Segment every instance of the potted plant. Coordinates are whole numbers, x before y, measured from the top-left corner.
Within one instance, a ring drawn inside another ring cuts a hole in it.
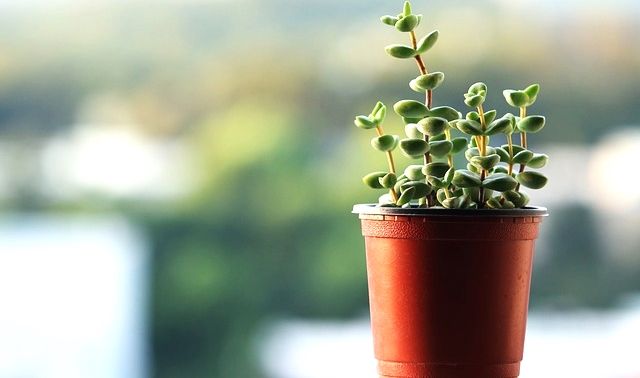
[[[423,57],[437,42],[439,31],[434,31],[419,40],[415,32],[423,17],[413,12],[407,1],[401,14],[381,17],[381,21],[408,35],[409,45],[394,44],[386,47],[387,54],[395,58],[415,61],[420,74],[409,82],[409,88],[424,95],[424,100],[400,100],[392,108],[404,121],[406,139],[382,130],[388,108],[380,101],[369,114],[356,116],[355,125],[375,132],[371,145],[386,154],[387,170],[370,173],[362,179],[371,188],[384,190],[377,204],[354,205],[354,213],[359,214],[365,241],[372,329],[379,374],[384,377],[477,378],[518,377],[522,359],[534,245],[540,221],[547,213],[545,208],[528,206],[529,198],[522,188],[539,189],[547,183],[546,177],[533,169],[544,167],[549,157],[530,150],[527,143],[528,136],[541,130],[545,124],[544,116],[527,114],[535,102],[540,88],[536,83],[521,90],[505,90],[503,94],[508,104],[517,109],[517,115],[509,114],[498,117],[495,110],[486,110],[484,104],[489,90],[484,83],[473,83],[464,96],[464,102],[470,109],[464,115],[451,106],[434,106],[434,92],[446,78],[442,72],[429,71]],[[404,155],[418,160],[401,171],[396,168],[393,153],[398,147]],[[455,154],[464,154],[468,164],[463,167],[455,167]],[[489,141],[502,135],[506,144],[491,146]]]

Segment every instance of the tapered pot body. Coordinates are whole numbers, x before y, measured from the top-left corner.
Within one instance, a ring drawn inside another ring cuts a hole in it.
[[[540,221],[546,214],[546,208],[505,210],[384,209],[359,204],[354,209],[360,216],[365,241],[370,307],[375,356],[378,361],[378,373],[382,377],[443,378],[497,378],[518,377],[523,353],[534,247]]]

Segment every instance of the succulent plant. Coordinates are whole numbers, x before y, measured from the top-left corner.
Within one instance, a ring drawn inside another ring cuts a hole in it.
[[[391,57],[399,59],[414,59],[420,74],[408,83],[413,92],[424,93],[424,101],[408,99],[395,102],[393,109],[404,121],[406,138],[384,132],[382,127],[388,109],[379,100],[369,115],[360,115],[355,118],[355,125],[363,129],[374,129],[377,135],[371,140],[372,147],[386,154],[388,170],[369,173],[362,181],[371,188],[388,190],[379,199],[379,206],[398,207],[418,206],[422,207],[511,209],[527,206],[529,198],[520,188],[540,189],[546,184],[547,178],[541,173],[530,169],[542,168],[548,161],[548,155],[535,153],[528,148],[527,136],[540,131],[545,125],[545,116],[527,114],[528,108],[535,104],[540,88],[537,83],[520,90],[504,90],[503,95],[509,105],[518,109],[518,116],[508,113],[498,118],[496,110],[486,110],[484,106],[488,91],[486,84],[479,82],[471,85],[464,95],[464,103],[471,109],[464,115],[451,106],[433,106],[435,90],[443,83],[445,76],[442,72],[429,71],[422,56],[437,44],[439,32],[435,30],[418,40],[415,30],[423,19],[422,15],[412,13],[411,4],[406,1],[401,15],[380,17],[382,22],[409,36],[410,45],[394,44],[384,48]],[[398,147],[408,158],[421,159],[421,163],[411,164],[398,175],[392,154]],[[455,168],[453,155],[463,153],[468,162],[465,168]],[[505,135],[507,143],[496,147],[489,146],[491,136]],[[513,135],[519,133],[519,144],[514,144]]]

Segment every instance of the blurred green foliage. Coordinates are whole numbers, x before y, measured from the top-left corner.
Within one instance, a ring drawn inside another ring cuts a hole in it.
[[[380,93],[382,100],[391,104],[406,95],[406,83],[416,75],[410,61],[402,69],[385,57],[384,46],[392,41],[393,33],[378,33],[378,17],[389,7],[383,2],[265,2],[103,3],[80,6],[10,7],[0,8],[0,138],[26,151],[2,173],[18,182],[16,191],[3,201],[3,209],[18,210],[98,212],[117,209],[146,227],[153,246],[151,321],[154,377],[261,377],[256,357],[255,332],[269,319],[288,317],[350,317],[366,313],[367,299],[363,246],[356,218],[349,213],[354,202],[373,202],[376,196],[361,185],[360,176],[385,163],[352,124],[353,113],[367,111],[372,93]],[[431,13],[421,22],[440,29],[443,49],[434,49],[429,59],[435,71],[447,66],[447,81],[439,89],[435,104],[463,104],[459,94],[480,77],[492,88],[519,87],[539,78],[546,94],[536,105],[539,112],[548,115],[549,126],[534,143],[591,143],[616,125],[636,123],[640,83],[638,51],[628,47],[638,45],[637,21],[616,13],[607,20],[573,8],[571,22],[551,8],[535,8],[542,20],[536,33],[518,19],[524,15],[495,3],[495,9],[468,2],[460,12],[447,2],[435,2]],[[87,195],[53,203],[42,194],[38,185],[39,160],[26,164],[40,145],[82,122],[113,122],[107,118],[84,119],[82,111],[94,97],[112,95],[126,106],[130,127],[155,139],[181,141],[189,150],[198,184],[187,197],[164,202]],[[633,289],[629,279],[606,294],[589,290],[602,250],[596,242],[553,244],[569,255],[536,281],[542,297],[531,299],[534,305],[558,290],[579,291],[575,303],[600,304],[612,291]],[[470,12],[486,21],[469,50],[467,31],[458,29]],[[577,233],[574,221],[587,222],[587,217],[575,210],[567,214],[552,213],[555,224]],[[390,120],[387,129],[400,134],[402,122]],[[589,248],[587,261],[579,259],[582,247]],[[492,106],[503,112],[509,110],[497,100]],[[576,270],[575,281],[570,281],[563,273]]]

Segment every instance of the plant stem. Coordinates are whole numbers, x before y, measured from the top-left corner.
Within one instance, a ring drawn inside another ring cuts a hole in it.
[[[487,143],[486,137],[483,135],[478,137],[480,144],[478,147],[479,148],[480,156],[486,156],[486,141]],[[480,104],[477,108],[480,118],[483,133],[486,129],[486,120],[483,107]],[[483,209],[485,200],[485,193],[484,188],[480,185],[479,194],[479,202],[478,207]],[[486,169],[482,169],[481,172],[480,178],[481,184],[486,177],[487,173]]]
[[[391,151],[386,151],[386,155],[389,168],[389,171],[394,174],[396,174],[395,166],[393,156]],[[390,188],[390,194],[394,202],[397,202],[398,198],[398,196],[394,188]],[[377,125],[379,126],[376,126],[376,132],[378,136],[380,136],[384,135],[383,129],[382,129],[381,125]]]
[[[510,157],[508,165],[508,174],[511,175],[513,170],[513,164],[512,160],[513,156],[513,146],[512,135],[508,133],[507,138],[509,153],[509,157]]]
[[[447,156],[447,160],[450,168],[454,166],[453,161],[453,157],[451,153],[450,152]],[[451,142],[451,134],[449,129],[445,129],[445,132],[446,140]]]
[[[415,59],[419,70],[422,76],[428,74],[427,68],[420,54],[418,54],[414,57]],[[433,95],[432,90],[427,90],[426,93],[425,104],[429,110],[431,109],[433,100]],[[417,49],[417,40],[415,32],[411,30],[410,35],[411,44],[414,50]],[[433,194],[426,195],[428,207],[434,206],[434,202]],[[424,165],[431,163],[431,157],[429,152],[424,153]],[[425,142],[429,143],[429,137],[425,133],[424,138]],[[427,182],[425,177],[425,182]]]
[[[521,146],[525,149],[527,149],[527,136],[526,132],[522,131],[520,135]],[[526,107],[522,106],[524,107],[520,107],[520,119],[521,119],[525,118],[527,113],[526,111]],[[520,164],[518,173],[520,173],[524,172],[526,165],[524,164]],[[520,187],[520,183],[518,183],[515,189],[515,191],[519,191]]]

